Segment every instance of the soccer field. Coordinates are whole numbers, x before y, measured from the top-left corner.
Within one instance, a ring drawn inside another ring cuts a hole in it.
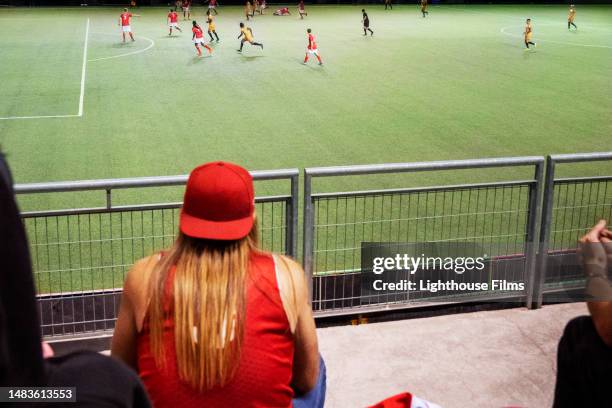
[[[251,169],[450,159],[607,150],[612,146],[612,80],[612,7],[579,6],[576,21],[579,31],[567,31],[565,6],[431,6],[429,18],[421,18],[417,6],[398,6],[387,12],[379,5],[367,5],[374,37],[362,37],[360,6],[308,7],[309,17],[260,15],[249,23],[265,50],[246,45],[242,55],[236,52],[242,8],[222,7],[216,20],[221,42],[215,45],[212,58],[196,58],[188,22],[180,21],[184,33],[167,37],[166,8],[138,9],[132,23],[137,42],[121,44],[117,21],[121,9],[0,9],[2,60],[0,64],[0,142],[8,155],[18,182],[182,174],[204,161],[219,159],[236,161]],[[314,30],[325,65],[302,65],[308,26]],[[521,35],[526,17],[532,17],[537,50],[524,52]],[[195,9],[195,19],[204,22],[204,7]]]
[[[242,8],[222,7],[216,20],[221,42],[214,45],[213,57],[196,58],[188,21],[180,21],[184,33],[167,37],[166,8],[136,9],[132,25],[137,41],[122,45],[117,20],[121,9],[0,9],[2,27],[0,73],[0,144],[8,156],[18,183],[31,182],[183,174],[202,162],[223,159],[237,162],[252,170],[353,164],[532,155],[610,150],[612,146],[612,82],[609,77],[612,61],[612,7],[578,7],[577,31],[567,31],[565,6],[433,6],[427,19],[422,18],[416,6],[396,6],[392,12],[373,5],[367,7],[375,36],[362,37],[360,6],[308,7],[308,18],[258,16],[250,23],[257,41],[265,43],[265,50],[246,45],[243,54],[236,53]],[[37,278],[40,292],[119,287],[125,270],[135,259],[157,248],[162,242],[139,243],[135,238],[117,240],[116,236],[161,236],[170,241],[175,227],[168,218],[161,234],[152,232],[155,222],[117,215],[113,225],[110,216],[44,221],[29,227],[36,269],[46,271]],[[534,177],[527,169],[484,170],[318,180],[319,191],[434,185]],[[104,205],[104,196],[99,192],[21,196],[22,210],[68,208]],[[138,204],[180,200],[182,188],[125,191],[112,196],[114,204]],[[325,65],[301,65],[306,44],[306,27],[314,31]],[[525,17],[532,17],[536,50],[523,51],[522,34]],[[570,173],[610,174],[609,164],[574,165]],[[284,194],[275,183],[257,183],[257,195]],[[513,207],[513,195],[492,197],[492,208]],[[484,218],[472,228],[484,229],[498,221]],[[193,18],[204,24],[204,8],[198,7]],[[427,201],[416,206],[416,211],[436,211],[436,204],[427,210]],[[354,231],[343,238],[348,242],[358,238]],[[498,233],[518,234],[505,226]],[[588,219],[602,215],[595,207]],[[468,199],[465,213],[473,212]],[[274,218],[268,211],[260,215]]]

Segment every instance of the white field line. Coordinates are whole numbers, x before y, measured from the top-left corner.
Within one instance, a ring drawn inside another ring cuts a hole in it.
[[[88,42],[90,22],[89,17],[87,20],[85,38],[83,56],[82,70],[81,83],[80,95],[79,100],[79,106],[78,115],[80,118],[83,114],[83,108],[85,87],[86,71],[87,60]]]
[[[0,120],[11,120],[34,119],[62,118],[82,117],[83,113],[83,107],[85,87],[86,70],[87,56],[88,42],[90,21],[88,17],[86,24],[86,27],[83,56],[82,71],[80,86],[80,92],[78,114],[50,115],[21,116],[0,117]]]
[[[524,21],[526,19],[513,14],[497,13],[493,11],[476,10],[463,8],[459,8],[459,6],[439,5],[435,7],[447,9],[448,10],[459,11],[475,14],[485,14],[493,16],[500,16],[509,19]],[[542,39],[538,39],[539,42],[546,42],[558,44],[590,48],[612,49],[612,46],[593,44],[588,44],[564,41]],[[563,14],[559,21],[554,21],[545,19],[539,20],[537,26],[555,26],[564,27],[565,25],[564,15]],[[605,31],[609,30],[610,26],[606,24],[589,23],[585,24],[580,24],[583,32],[584,28]],[[500,33],[516,38],[522,38],[523,34],[514,34],[507,32],[508,29],[516,27],[523,27],[523,25],[510,25],[501,28]]]
[[[142,53],[148,50],[154,46],[155,46],[155,41],[147,37],[142,36],[138,37],[146,40],[149,41],[149,44],[146,48],[122,54],[112,56],[102,57],[87,60],[90,62],[93,62],[98,61],[107,60],[124,57]]]
[[[0,120],[9,120],[28,119],[35,119],[56,118],[63,118],[78,117],[82,115],[74,114],[69,114],[67,115],[51,115],[29,116],[18,116],[4,117],[0,117]]]
[[[116,55],[91,59],[87,59],[90,22],[89,17],[87,20],[83,56],[81,82],[78,113],[76,114],[54,115],[19,116],[4,117],[0,117],[0,120],[12,120],[35,119],[62,118],[82,117],[84,112],[84,101],[86,74],[87,62],[101,61],[129,56],[145,52],[155,46],[155,41],[147,37],[141,36],[145,40],[149,41],[149,45],[143,49],[127,53]]]
[[[536,38],[538,42],[545,42],[558,44],[563,45],[576,46],[589,48],[593,48],[612,49],[612,46],[591,44],[587,44],[571,42],[560,41]],[[513,25],[511,26],[507,26],[500,29],[500,33],[515,38],[523,38],[523,34],[517,34],[511,33],[506,30],[517,27],[522,28],[522,25]],[[561,26],[561,24],[541,24],[538,26]]]

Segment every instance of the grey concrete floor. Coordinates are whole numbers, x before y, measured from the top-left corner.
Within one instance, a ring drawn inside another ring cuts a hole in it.
[[[398,393],[406,391],[444,407],[551,407],[556,373],[556,351],[558,342],[565,325],[571,318],[588,313],[585,304],[562,304],[531,311],[523,308],[450,315],[436,317],[359,325],[324,328],[318,330],[320,349],[326,362],[328,379],[326,407],[362,407]]]

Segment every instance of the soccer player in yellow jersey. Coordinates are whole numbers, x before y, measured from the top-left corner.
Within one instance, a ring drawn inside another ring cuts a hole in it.
[[[219,42],[219,38],[217,32],[216,34],[216,29],[214,19],[211,13],[211,12],[210,8],[206,13],[207,14],[208,34],[210,36],[210,40],[212,43],[213,39],[213,33],[216,38],[216,41]]]
[[[253,34],[251,28],[246,26],[241,21],[240,26],[240,34],[238,37],[238,39],[242,38],[239,51],[238,49],[237,51],[242,53],[243,46],[245,42],[249,42],[252,45],[256,46],[260,46],[263,51],[263,45],[262,43],[254,42]]]
[[[420,1],[422,16],[424,18],[429,14],[428,9],[428,1],[426,0],[420,0]]]
[[[568,30],[572,28],[570,27],[573,26],[577,31],[577,27],[574,21],[576,13],[575,7],[574,5],[570,5],[569,11],[568,14],[568,22],[567,27],[568,25]]]
[[[533,45],[535,48],[537,44],[531,41],[532,37],[532,32],[531,19],[527,18],[526,23],[524,34],[524,40],[526,48],[525,50],[529,50],[530,49],[529,45]]]

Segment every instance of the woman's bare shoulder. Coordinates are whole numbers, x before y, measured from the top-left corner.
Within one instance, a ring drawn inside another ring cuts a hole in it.
[[[124,295],[128,296],[134,302],[138,304],[146,300],[149,281],[152,271],[154,267],[160,259],[160,255],[157,253],[136,261],[128,272],[124,284]]]
[[[298,262],[289,256],[281,255],[276,255],[280,262],[276,262],[279,264],[281,275],[281,279],[285,280],[290,283],[287,288],[292,290],[298,298],[298,303],[306,299],[302,299],[306,294],[306,283],[304,270]]]
[[[141,259],[136,262],[129,271],[126,277],[122,296],[130,303],[133,311],[137,329],[140,332],[149,302],[149,280],[153,269],[159,260],[161,256],[157,253]]]
[[[131,287],[135,286],[137,287],[141,284],[147,281],[151,271],[160,259],[160,255],[156,253],[147,257],[140,259],[134,263],[132,267],[128,272],[126,279],[126,284],[130,284]]]

